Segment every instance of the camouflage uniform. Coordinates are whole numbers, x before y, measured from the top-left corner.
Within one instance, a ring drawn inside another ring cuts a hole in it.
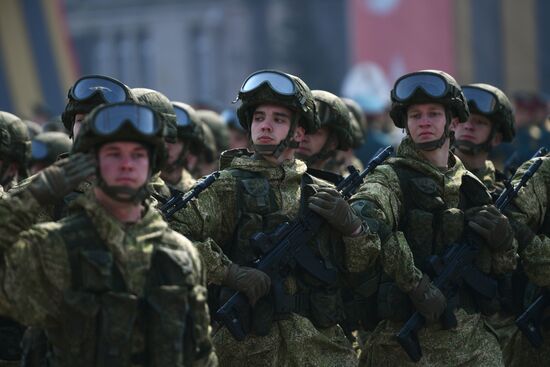
[[[514,200],[507,213],[516,230],[516,236],[519,246],[518,252],[525,272],[530,282],[539,287],[548,287],[550,283],[550,276],[548,264],[550,260],[550,212],[547,208],[550,204],[550,156],[542,157],[543,162],[539,169],[522,189]],[[535,349],[516,327],[510,337],[504,353],[506,364],[510,366],[518,366],[527,364],[542,365],[547,364],[550,357],[550,335],[543,326],[544,343],[540,349]],[[534,160],[531,160],[524,163],[516,172],[512,180],[512,185],[516,185]],[[535,300],[532,294],[521,294],[522,298],[519,302],[525,307]]]
[[[269,231],[282,222],[296,217],[300,206],[300,183],[306,170],[305,164],[300,160],[286,161],[280,166],[275,166],[264,160],[252,157],[243,150],[229,151],[222,155],[222,162],[227,162],[227,169],[221,171],[220,178],[185,209],[176,213],[173,228],[194,240],[208,271],[207,277],[210,283],[221,284],[232,260],[238,262],[239,254],[250,252],[250,248],[241,248],[231,242],[238,232],[237,238],[246,238],[258,231]],[[321,328],[314,323],[316,315],[305,317],[293,312],[282,320],[274,321],[267,336],[248,335],[243,342],[236,341],[224,327],[214,335],[214,341],[221,364],[225,366],[296,366],[311,365],[334,366],[354,366],[357,362],[355,355],[339,326],[333,322]],[[351,269],[369,267],[378,252],[376,245],[364,246],[366,236],[344,238],[345,250],[341,257],[343,265]],[[256,226],[248,228],[240,213],[243,205],[239,203],[239,186],[244,183],[248,193],[243,201],[251,202],[266,223],[264,228]],[[254,184],[252,179],[239,177],[234,172],[242,172],[246,175],[259,176],[268,183],[270,192],[275,195],[273,204],[265,200],[265,186]],[[320,256],[328,261],[327,255],[336,250],[326,241],[329,237],[325,230],[318,237]],[[291,294],[301,291],[303,279],[297,279],[295,273],[285,281],[286,291]],[[338,314],[341,310],[335,305],[328,305],[335,308],[326,312]]]
[[[481,315],[473,310],[470,305],[462,304],[455,313],[459,325],[451,330],[443,330],[438,322],[419,331],[419,340],[424,355],[418,364],[412,363],[394,337],[401,327],[409,312],[403,312],[399,305],[407,301],[394,292],[409,292],[417,285],[422,276],[417,263],[420,250],[411,245],[405,236],[422,236],[422,233],[437,239],[434,244],[436,253],[440,253],[445,246],[460,238],[463,228],[463,216],[458,209],[461,186],[465,176],[473,177],[456,157],[451,154],[447,171],[442,171],[422,158],[414,147],[414,143],[407,137],[402,141],[396,158],[381,166],[368,176],[360,190],[351,200],[352,206],[361,211],[372,227],[377,228],[382,239],[381,266],[384,271],[377,297],[379,316],[382,320],[376,327],[366,342],[365,353],[361,355],[361,363],[365,366],[408,365],[443,365],[502,366],[500,350],[496,338],[485,329]],[[410,180],[416,187],[418,200],[447,208],[441,214],[443,232],[436,234],[430,234],[428,222],[421,224],[422,216],[412,214],[409,218],[409,233],[400,232],[400,226],[406,216],[405,199],[398,174],[402,168],[419,174],[422,178]],[[479,264],[483,272],[498,274],[514,268],[514,250],[499,253],[484,252]],[[390,281],[389,288],[384,288],[384,277]],[[425,196],[434,195],[431,203]],[[412,222],[417,219],[417,228]],[[391,282],[398,287],[392,289]]]
[[[77,215],[68,217],[58,222],[52,222],[36,225],[19,235],[14,243],[10,230],[6,227],[31,220],[23,202],[10,206],[10,200],[21,201],[16,197],[5,199],[0,203],[1,233],[6,236],[1,245],[4,263],[1,275],[2,288],[0,300],[0,313],[9,315],[28,325],[43,327],[47,332],[54,351],[52,366],[92,365],[94,349],[80,349],[91,346],[89,338],[94,336],[90,321],[96,318],[94,308],[99,306],[100,296],[92,296],[77,302],[78,293],[72,291],[79,281],[96,282],[95,287],[104,287],[100,281],[109,280],[103,276],[112,276],[111,269],[101,269],[100,263],[98,271],[107,271],[94,280],[80,279],[80,273],[75,273],[70,244],[70,238],[64,229],[73,226],[84,217],[89,218],[100,240],[114,259],[127,287],[126,293],[153,302],[151,295],[144,295],[144,290],[155,291],[147,286],[145,281],[153,275],[149,270],[153,256],[156,252],[170,254],[180,263],[184,282],[177,285],[181,304],[189,305],[196,341],[195,361],[190,365],[213,365],[215,361],[208,336],[209,320],[206,303],[205,274],[196,251],[188,240],[171,230],[151,205],[147,205],[142,220],[132,225],[124,225],[113,218],[89,195],[81,195],[72,205],[82,210]],[[127,346],[137,353],[143,347],[144,335],[141,330],[130,330],[132,342]],[[83,307],[88,304],[91,314],[71,314],[70,309],[76,305]],[[184,365],[172,360],[170,356],[166,356],[151,365]],[[176,285],[168,286],[160,285],[157,291],[174,293]],[[94,283],[87,283],[87,292],[94,289]],[[165,351],[155,351],[161,353],[170,351],[171,347],[167,345]]]
[[[166,183],[166,184],[170,189],[175,190],[182,192],[186,192],[190,190],[196,182],[196,180],[187,169],[183,168],[182,169],[182,176],[179,182],[173,185],[167,182]]]

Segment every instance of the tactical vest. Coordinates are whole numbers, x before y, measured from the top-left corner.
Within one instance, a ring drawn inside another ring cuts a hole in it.
[[[250,318],[250,329],[257,335],[268,335],[273,320],[287,319],[291,312],[307,317],[316,327],[325,328],[335,325],[338,321],[343,319],[343,311],[339,291],[335,284],[325,284],[309,274],[295,263],[291,269],[287,269],[288,273],[283,286],[289,297],[285,300],[284,310],[274,309],[273,293],[259,300],[253,309]],[[252,246],[250,240],[253,235],[259,232],[268,233],[276,229],[279,225],[292,219],[281,213],[281,209],[277,203],[272,189],[267,178],[260,173],[232,168],[228,170],[237,182],[236,192],[237,214],[237,224],[231,242],[224,246],[224,250],[231,260],[240,265],[250,265],[252,261],[271,250],[270,248],[256,248]],[[310,246],[327,269],[337,270],[328,252],[324,251],[318,239],[314,239]],[[302,177],[302,194],[304,185],[315,180],[305,173]],[[224,299],[234,291],[223,289],[219,298]],[[302,205],[306,198],[303,194],[301,199]]]
[[[195,358],[203,352],[195,337],[197,324],[195,317],[197,305],[196,288],[192,281],[193,266],[185,252],[162,246],[162,237],[152,241],[154,248],[151,258],[143,298],[129,292],[121,272],[112,254],[104,244],[87,215],[83,212],[77,215],[65,218],[59,233],[66,244],[71,273],[71,286],[64,294],[60,315],[63,319],[56,326],[45,330],[53,349],[51,365],[88,367],[97,366],[191,366]]]
[[[403,233],[413,255],[415,266],[425,273],[428,258],[432,255],[441,255],[447,246],[462,239],[464,234],[465,227],[464,211],[469,208],[482,205],[491,204],[491,199],[483,185],[471,176],[466,175],[462,176],[458,208],[449,207],[445,201],[439,186],[433,179],[394,160],[389,163],[398,176],[403,199],[403,206],[397,230]],[[383,273],[378,294],[378,318],[383,319],[389,319],[401,321],[406,320],[414,309],[407,295],[403,293],[389,276]],[[458,302],[458,306],[474,313],[477,308],[471,294],[465,289],[461,289],[456,300],[447,300]],[[483,264],[485,268],[491,264]]]

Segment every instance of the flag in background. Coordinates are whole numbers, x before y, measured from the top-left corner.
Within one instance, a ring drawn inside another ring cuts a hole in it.
[[[0,110],[11,112],[22,118],[31,119],[38,108],[44,108],[50,111],[55,115],[63,111],[66,101],[66,93],[78,75],[76,62],[73,53],[70,38],[68,32],[62,0],[2,0],[0,4]]]

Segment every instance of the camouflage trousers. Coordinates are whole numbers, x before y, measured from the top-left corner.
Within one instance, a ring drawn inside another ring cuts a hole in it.
[[[498,338],[501,347],[505,366],[510,367],[521,367],[530,365],[537,366],[544,366],[550,364],[550,333],[543,331],[543,336],[545,341],[539,349],[534,348],[515,325],[515,321],[516,317],[512,315],[503,313],[499,313],[487,318],[487,323],[495,332]]]
[[[316,329],[308,319],[293,313],[289,319],[274,322],[268,335],[260,337],[260,336],[249,335],[241,342],[235,340],[225,328],[220,329],[213,337],[213,342],[215,346],[220,366],[229,367],[265,367],[300,367],[309,366],[338,367],[357,366],[358,361],[355,353],[340,327],[336,326],[325,329]]]
[[[423,355],[421,360],[417,363],[412,362],[398,343],[395,336],[404,323],[385,320],[379,323],[367,340],[361,356],[359,365],[363,367],[399,366],[470,366],[499,367],[503,366],[502,355],[496,336],[489,332],[479,314],[468,315],[464,310],[460,309],[455,313],[458,323],[457,327],[450,330],[443,330],[439,323],[423,328],[418,334],[419,340]]]

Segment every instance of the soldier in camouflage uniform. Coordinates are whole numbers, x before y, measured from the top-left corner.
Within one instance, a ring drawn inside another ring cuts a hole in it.
[[[174,195],[176,190],[182,192],[186,192],[193,186],[196,181],[187,169],[187,160],[189,152],[197,157],[204,148],[204,138],[202,130],[199,126],[200,122],[195,110],[190,105],[180,102],[171,102],[176,115],[177,131],[177,142],[173,143],[167,142],[168,156],[167,162],[161,173],[161,177]]]
[[[520,191],[506,212],[514,228],[518,244],[518,252],[522,266],[518,268],[518,277],[519,289],[514,288],[512,315],[517,316],[534,301],[540,290],[538,287],[547,289],[550,285],[550,268],[548,264],[550,256],[550,155],[541,158],[542,164],[534,175]],[[541,348],[535,349],[514,325],[509,327],[510,333],[505,341],[504,358],[507,366],[546,365],[550,359],[550,335],[546,327],[542,327],[544,341]],[[511,181],[511,185],[516,185],[534,160],[529,160],[520,166]]]
[[[0,184],[6,192],[19,181],[27,177],[27,166],[29,162],[30,154],[30,141],[27,128],[23,121],[16,116],[7,112],[0,111]]]
[[[341,163],[334,163],[337,150],[345,150],[351,147],[352,137],[350,123],[350,113],[343,101],[337,96],[329,92],[320,90],[313,90],[312,93],[314,97],[317,111],[320,121],[320,127],[312,133],[307,133],[301,142],[296,152],[296,156],[300,159],[304,160],[310,169],[314,169],[318,171],[327,171],[339,175]]]
[[[125,102],[99,107],[86,117],[75,144],[75,152],[96,154],[97,160],[97,181],[89,192],[80,196],[72,203],[80,211],[62,220],[36,225],[15,237],[9,227],[33,220],[23,204],[10,205],[21,198],[14,196],[3,199],[0,204],[0,232],[4,240],[0,247],[2,257],[0,313],[11,316],[26,324],[41,327],[46,330],[51,347],[49,362],[51,366],[209,366],[217,364],[210,340],[205,273],[196,250],[188,240],[170,229],[149,201],[147,183],[165,158],[163,126],[155,112],[146,106]]]
[[[225,327],[219,329],[213,337],[221,366],[353,366],[357,364],[356,356],[337,323],[343,316],[343,312],[338,284],[326,283],[309,274],[297,265],[291,266],[282,286],[288,298],[287,312],[275,309],[274,294],[270,292],[271,278],[264,273],[247,265],[258,256],[249,239],[257,232],[269,232],[283,222],[294,219],[300,211],[301,201],[308,203],[302,185],[309,185],[319,191],[309,199],[309,207],[324,217],[334,216],[310,245],[315,255],[327,269],[338,269],[338,262],[332,254],[340,253],[346,266],[362,268],[375,260],[379,248],[358,245],[367,242],[362,230],[361,222],[335,190],[328,188],[327,183],[305,174],[306,167],[303,162],[294,158],[294,152],[304,133],[314,131],[318,125],[313,97],[302,79],[277,71],[261,70],[248,77],[241,88],[239,98],[242,103],[238,110],[239,119],[251,138],[253,154],[244,149],[223,152],[220,162],[221,173],[218,179],[186,208],[175,215],[174,228],[193,239],[207,267],[209,283],[222,286],[218,300],[221,305],[233,291],[243,292],[253,306],[251,313],[251,331],[243,341],[236,341]],[[354,252],[355,248],[364,252]]]
[[[502,91],[490,85],[478,83],[462,86],[470,111],[470,118],[464,123],[455,123],[452,127],[455,138],[453,145],[455,154],[461,159],[467,169],[476,175],[486,186],[492,192],[500,193],[504,188],[505,174],[495,170],[493,162],[488,159],[489,152],[502,142],[511,142],[515,136],[514,123],[514,117],[510,101]]]
[[[44,132],[46,133],[41,133],[34,137],[31,142],[31,151],[30,168],[31,174],[35,174],[54,163],[62,154],[65,155],[71,150],[72,142],[66,133],[58,132]]]
[[[407,135],[400,144],[396,158],[391,158],[368,176],[358,193],[350,199],[351,205],[369,225],[369,231],[376,233],[381,244],[380,265],[382,271],[378,279],[378,287],[365,287],[371,290],[371,298],[375,304],[370,315],[370,324],[377,325],[368,338],[360,361],[362,366],[445,366],[502,366],[502,357],[496,337],[488,332],[481,317],[476,296],[468,289],[460,289],[459,299],[449,299],[434,285],[423,269],[426,259],[431,255],[441,255],[447,246],[461,239],[467,230],[474,230],[483,240],[476,264],[484,274],[498,274],[512,270],[515,265],[515,243],[509,223],[494,207],[484,185],[466,169],[458,158],[449,152],[451,123],[466,121],[469,115],[465,99],[459,86],[451,76],[441,71],[427,70],[405,75],[398,79],[391,93],[392,103],[390,114],[396,126],[406,129]],[[395,335],[415,309],[426,319],[428,325],[419,331],[418,336],[423,355],[419,363],[413,363],[397,342]],[[454,313],[458,322],[455,328],[446,331],[438,321],[448,302],[458,303]]]
[[[229,130],[221,115],[212,110],[202,109],[196,110],[199,117],[212,133],[215,139],[216,145],[216,152],[214,156],[216,158],[211,161],[203,160],[196,168],[200,169],[195,174],[200,177],[209,174],[218,169],[218,159],[221,153],[229,148]]]

